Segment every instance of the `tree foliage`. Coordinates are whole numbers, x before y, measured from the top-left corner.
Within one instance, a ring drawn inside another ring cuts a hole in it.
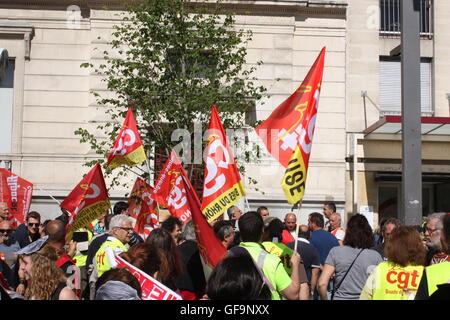
[[[97,137],[86,129],[80,128],[75,133],[81,136],[81,141],[89,144],[96,153],[104,157],[99,161],[104,162],[111,149],[128,107],[132,108],[139,128],[144,147],[150,158],[154,158],[154,150],[170,150],[179,142],[170,140],[172,130],[184,128],[192,132],[194,122],[199,122],[205,130],[209,121],[211,106],[216,105],[219,111],[225,128],[239,128],[243,125],[246,113],[267,89],[254,83],[255,79],[252,75],[256,68],[245,65],[247,52],[246,47],[252,36],[250,31],[236,30],[234,14],[221,12],[219,3],[213,6],[200,6],[186,0],[142,0],[126,5],[126,10],[121,14],[122,22],[114,26],[113,37],[109,50],[104,51],[104,62],[98,66],[86,62],[82,67],[92,68],[97,74],[101,74],[109,91],[115,92],[115,97],[102,97],[99,93],[95,93],[98,103],[113,121],[99,124],[97,128],[106,135],[107,139]]]

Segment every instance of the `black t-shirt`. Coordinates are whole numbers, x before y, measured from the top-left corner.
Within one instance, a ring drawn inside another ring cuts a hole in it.
[[[318,250],[312,245],[302,241],[298,241],[297,250],[301,257],[307,276],[309,284],[311,283],[312,271],[313,268],[320,268],[320,258]],[[287,244],[288,248],[294,249],[294,241]]]
[[[20,224],[17,228],[12,235],[12,240],[11,244],[17,241],[19,244],[20,248],[22,248],[39,239],[40,237],[39,233],[34,234],[29,236],[28,227],[24,224]],[[30,240],[31,237],[31,242]]]
[[[196,242],[191,240],[187,240],[177,247],[180,252],[182,257],[182,261],[185,267],[184,273],[179,276],[175,279],[175,283],[176,287],[180,290],[185,290],[193,292],[201,292],[205,290],[206,282],[201,261],[199,252],[198,247]]]

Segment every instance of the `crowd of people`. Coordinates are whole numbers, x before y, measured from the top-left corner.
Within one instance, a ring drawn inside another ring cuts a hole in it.
[[[144,272],[186,300],[331,300],[403,300],[448,299],[450,284],[450,213],[431,213],[420,226],[405,226],[395,218],[381,219],[377,230],[373,230],[364,215],[353,214],[344,228],[335,204],[330,202],[324,204],[322,213],[314,212],[308,215],[308,225],[297,225],[297,216],[287,212],[283,221],[271,215],[267,206],[243,213],[237,206],[231,206],[223,217],[211,223],[214,232],[228,253],[209,274],[201,257],[202,248],[197,242],[194,223],[190,220],[183,224],[178,218],[170,216],[144,238],[134,230],[135,220],[129,215],[127,202],[117,202],[111,213],[107,212],[87,226],[68,235],[69,216],[67,212],[52,220],[41,221],[41,215],[35,211],[29,212],[24,223],[13,229],[7,205],[0,202],[0,287],[1,299],[62,300],[142,300],[143,294],[139,280],[127,269],[112,266],[107,253],[112,251],[130,264]]]

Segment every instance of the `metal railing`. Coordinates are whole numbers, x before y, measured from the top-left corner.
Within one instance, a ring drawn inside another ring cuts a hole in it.
[[[380,0],[380,35],[388,36],[390,35],[395,36],[399,36],[401,32],[400,23],[400,0]],[[433,12],[432,8],[433,0],[420,0],[420,36],[425,37],[431,38],[433,35]]]

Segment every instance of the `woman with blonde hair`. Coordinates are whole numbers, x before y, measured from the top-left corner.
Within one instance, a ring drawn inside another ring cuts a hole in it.
[[[34,253],[21,255],[19,258],[20,264],[20,270],[23,274],[28,284],[25,293],[25,298],[32,300],[78,300],[78,299],[72,289],[66,285],[67,279],[63,272],[55,263],[58,257],[56,250],[52,247],[46,244],[44,247]]]

